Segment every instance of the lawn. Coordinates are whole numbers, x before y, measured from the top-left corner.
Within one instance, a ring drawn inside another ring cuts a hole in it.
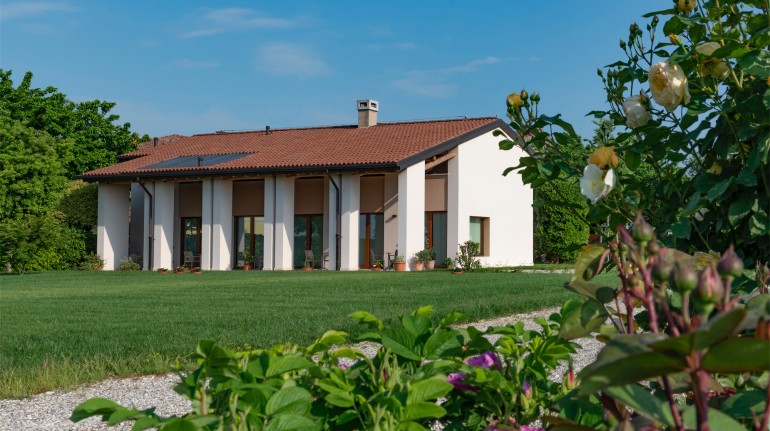
[[[388,321],[423,305],[434,305],[437,317],[454,310],[464,312],[470,321],[560,305],[573,295],[561,287],[569,276],[564,274],[485,273],[455,275],[442,271],[417,273],[363,272],[208,272],[201,275],[114,271],[110,272],[55,272],[0,276],[0,398],[22,397],[59,387],[67,388],[108,377],[166,372],[178,361],[183,365],[200,338],[221,339],[228,345],[264,347],[278,343],[308,343],[328,329],[337,329],[357,333],[362,331],[346,317],[354,310],[367,310]]]

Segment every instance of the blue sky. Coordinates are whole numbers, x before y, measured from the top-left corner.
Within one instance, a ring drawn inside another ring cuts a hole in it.
[[[35,1],[3,0],[0,4],[0,68],[13,70],[16,85],[28,70],[35,74],[35,87],[55,86],[74,101],[98,99],[116,102],[115,112],[136,131],[154,136],[236,130],[356,123],[355,99],[370,98],[380,101],[379,122],[470,116],[505,116],[505,97],[513,90],[539,91],[543,113],[562,113],[584,137],[591,137],[594,125],[585,113],[604,107],[604,93],[595,69],[623,57],[618,45],[632,22],[647,23],[641,14],[670,7],[670,0],[577,1],[433,2],[425,1],[359,2],[253,1]]]

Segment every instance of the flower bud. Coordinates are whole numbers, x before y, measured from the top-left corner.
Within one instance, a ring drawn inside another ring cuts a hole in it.
[[[739,256],[735,253],[733,245],[731,244],[718,263],[717,267],[718,273],[724,277],[729,277],[736,278],[741,276],[744,266],[742,261]]]
[[[671,43],[677,45],[682,45],[682,41],[680,37],[677,35],[673,34],[669,34],[668,36]]]
[[[639,298],[644,298],[646,293],[645,289],[645,285],[642,279],[635,273],[630,275],[628,280],[632,294]]]
[[[523,384],[522,385],[522,389],[523,393],[526,398],[531,398],[532,396],[532,391],[531,386],[528,381],[524,380]]]
[[[671,276],[671,283],[675,288],[681,292],[689,291],[695,288],[699,282],[695,272],[685,264],[680,261],[677,261],[674,266]]]
[[[509,95],[506,101],[507,106],[510,107],[517,109],[523,106],[523,102],[519,94],[514,92]]]
[[[639,211],[632,227],[632,235],[635,240],[639,242],[647,242],[651,241],[654,237],[654,230],[652,226],[646,221]]]
[[[654,280],[660,283],[663,283],[669,280],[674,266],[669,260],[665,259],[661,259],[652,267],[652,275]]]
[[[659,19],[657,15],[653,17],[652,22],[652,26],[655,27],[659,23]]]
[[[702,271],[699,277],[698,287],[696,291],[695,290],[696,297],[699,301],[708,304],[714,304],[718,302],[722,299],[724,292],[724,286],[713,264]]]
[[[525,90],[521,90],[520,95],[521,99],[525,101],[528,99],[528,94]]]
[[[635,23],[634,23],[629,26],[629,34],[633,35],[637,33],[639,29],[638,25]]]
[[[537,103],[541,100],[540,97],[539,93],[535,92],[534,92],[531,97],[531,100],[536,103]]]
[[[660,251],[660,246],[658,242],[654,240],[653,240],[647,244],[647,250],[649,254],[653,255],[657,255]]]
[[[599,77],[603,77],[603,73],[601,69],[599,68],[597,68],[597,74]],[[770,81],[770,78],[769,79]]]
[[[622,39],[621,39],[619,43],[620,48],[625,50],[627,46],[626,42]]]

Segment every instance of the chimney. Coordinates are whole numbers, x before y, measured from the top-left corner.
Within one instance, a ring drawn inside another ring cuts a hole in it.
[[[153,147],[157,147],[158,145],[158,137],[154,137],[153,140]]]
[[[377,124],[378,101],[367,99],[365,100],[357,100],[358,120],[358,128],[366,128],[374,126]]]

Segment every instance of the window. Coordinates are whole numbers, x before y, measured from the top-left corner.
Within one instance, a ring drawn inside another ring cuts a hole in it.
[[[264,249],[264,218],[256,216],[235,217],[236,236],[235,240],[236,252],[234,256],[234,267],[242,267],[247,264],[250,264],[257,268],[262,268]]]
[[[359,268],[370,269],[378,261],[383,261],[383,264],[388,264],[383,257],[384,245],[383,241],[384,237],[384,215],[380,213],[378,214],[359,214]]]
[[[312,250],[315,267],[322,267],[323,241],[323,215],[295,215],[294,220],[294,237],[293,266],[296,268],[302,268],[306,259],[305,254],[305,250]]]
[[[470,219],[470,240],[480,244],[480,252],[479,256],[489,256],[489,217],[476,217],[472,216]]]

